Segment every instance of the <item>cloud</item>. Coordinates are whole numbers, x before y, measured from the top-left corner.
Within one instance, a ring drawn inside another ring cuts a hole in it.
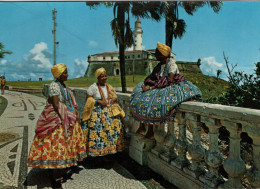
[[[91,40],[88,42],[88,46],[93,47],[97,47],[98,45],[99,44],[95,41]]]
[[[15,80],[23,80],[27,79],[26,76],[19,74],[18,75],[15,71],[15,73],[11,73],[13,74],[9,75],[9,77],[12,76],[10,77],[15,78]]]
[[[32,73],[30,73],[30,77],[36,77],[36,74]]]
[[[8,60],[3,60],[5,59],[1,60],[0,65],[6,65],[7,61]]]
[[[71,78],[75,78],[82,77],[84,76],[88,65],[88,62],[86,58],[86,60],[82,60],[76,59],[74,61],[74,71]]]
[[[217,70],[221,70],[223,72],[220,74],[220,78],[225,79],[226,79],[227,71],[227,69],[225,68],[223,63],[220,63],[215,60],[215,57],[206,57],[201,60],[201,64],[200,68],[201,68],[203,74],[211,76],[216,76],[217,74]]]
[[[49,72],[52,66],[52,65],[50,61],[51,54],[48,50],[47,44],[43,42],[37,44],[35,44],[34,48],[30,50],[30,53],[24,58],[25,62],[33,67],[36,72],[45,72],[48,70]]]
[[[133,46],[129,47],[131,48],[127,48],[127,51],[133,51]]]
[[[38,80],[39,77],[43,77],[44,80],[49,80],[53,79],[50,70],[52,66],[50,59],[52,57],[52,53],[48,50],[47,44],[43,42],[42,42],[35,44],[33,48],[25,55],[21,61],[17,62],[3,60],[0,62],[2,70],[6,73],[8,80],[27,80],[30,78],[33,80]]]

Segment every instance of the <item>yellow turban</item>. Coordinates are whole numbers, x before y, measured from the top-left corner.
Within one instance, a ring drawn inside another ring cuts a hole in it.
[[[54,65],[51,69],[52,75],[53,73],[54,78],[56,78],[60,77],[63,72],[67,69],[67,66],[65,64],[62,63]]]
[[[102,67],[98,69],[97,69],[94,74],[97,79],[103,72],[106,72],[106,70]]]
[[[160,52],[161,54],[167,57],[169,56],[171,52],[171,48],[168,46],[164,44],[158,42],[157,44],[157,48]]]

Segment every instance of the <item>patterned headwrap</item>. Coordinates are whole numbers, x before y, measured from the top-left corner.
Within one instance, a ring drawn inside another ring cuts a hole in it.
[[[61,75],[67,68],[67,66],[65,64],[61,63],[59,64],[54,65],[51,69],[52,75],[53,73],[54,78],[56,78],[56,79],[61,76]]]
[[[157,44],[157,48],[160,52],[161,54],[167,57],[169,56],[171,52],[171,48],[168,46],[159,42]]]
[[[103,72],[106,72],[106,70],[102,67],[98,69],[97,69],[94,74],[97,79]]]

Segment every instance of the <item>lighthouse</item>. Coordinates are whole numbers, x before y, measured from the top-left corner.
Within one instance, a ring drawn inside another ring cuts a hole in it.
[[[141,21],[139,19],[139,17],[135,23],[134,38],[134,46],[133,50],[142,50],[142,35],[143,31],[142,30]]]

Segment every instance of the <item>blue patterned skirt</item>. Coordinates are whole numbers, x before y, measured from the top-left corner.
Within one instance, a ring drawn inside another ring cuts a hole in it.
[[[201,101],[201,97],[202,95],[200,89],[193,84],[189,81],[183,81],[178,84],[172,85],[167,87],[159,89],[155,89],[144,92],[142,90],[143,82],[138,83],[134,89],[132,94],[130,98],[130,111],[133,117],[138,121],[146,123],[153,124],[165,123],[174,120],[174,115],[181,102],[193,100]]]

